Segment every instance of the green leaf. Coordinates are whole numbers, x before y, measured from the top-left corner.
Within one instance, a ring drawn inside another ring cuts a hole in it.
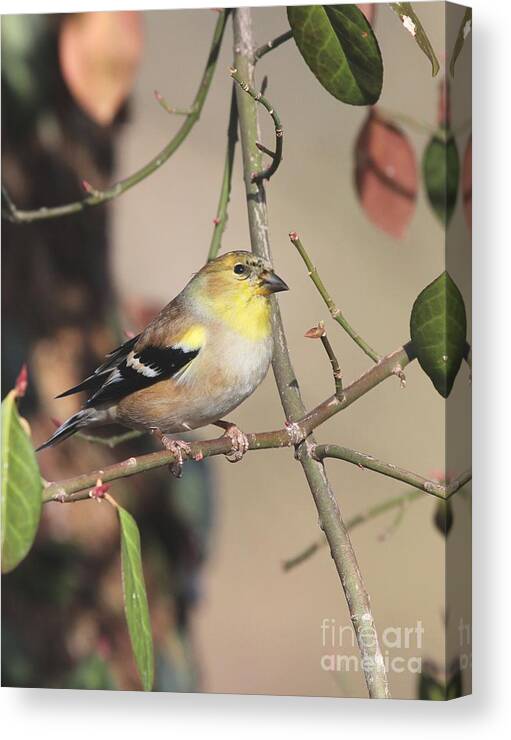
[[[441,131],[430,139],[425,151],[422,165],[424,181],[428,198],[433,209],[442,224],[447,225],[452,217],[456,203],[458,191],[460,174],[460,161],[457,146],[453,135],[447,132]]]
[[[465,11],[456,40],[451,59],[450,66],[450,75],[454,78],[455,67],[457,59],[463,48],[465,40],[471,31],[472,23],[472,9],[468,7]]]
[[[337,99],[352,105],[372,105],[380,98],[383,80],[383,64],[378,43],[370,25],[364,15],[354,4],[344,5],[287,7],[287,14],[294,38],[300,52],[313,73],[326,90]]]
[[[438,74],[440,67],[438,59],[420,20],[414,10],[411,3],[407,2],[398,2],[396,3],[390,3],[391,7],[401,20],[403,26],[413,37],[420,48],[429,59],[432,67],[432,77]]]
[[[2,514],[1,531],[2,573],[10,572],[25,558],[33,543],[40,519],[42,502],[42,482],[32,443],[29,436],[25,430],[18,412],[16,401],[17,395],[16,390],[11,390],[2,403]]]
[[[121,531],[121,555],[122,577],[125,613],[133,652],[141,682],[144,690],[149,692],[152,688],[154,677],[154,655],[147,597],[143,573],[141,556],[140,537],[137,525],[131,514],[118,505],[117,510]]]
[[[460,291],[447,272],[444,272],[421,292],[413,305],[410,323],[411,338],[420,364],[433,383],[437,391],[446,399],[449,395],[464,356],[466,347],[466,315],[464,302]]]

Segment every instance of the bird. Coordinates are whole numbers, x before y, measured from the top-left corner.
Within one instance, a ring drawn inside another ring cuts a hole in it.
[[[174,454],[176,459],[172,470],[178,477],[181,473],[184,455],[190,453],[190,443],[169,436],[197,429],[212,424],[222,428],[231,441],[232,449],[226,458],[233,462],[240,460],[248,448],[248,439],[235,424],[224,419],[256,390],[267,374],[273,354],[273,340],[270,299],[273,294],[290,289],[276,273],[268,261],[246,251],[238,250],[226,253],[206,263],[191,279],[180,293],[139,333],[106,355],[104,362],[85,380],[56,397],[60,399],[86,390],[88,397],[82,408],[61,424],[50,438],[37,448],[38,452],[61,442],[80,430],[115,423],[129,428],[156,433],[164,447]]]

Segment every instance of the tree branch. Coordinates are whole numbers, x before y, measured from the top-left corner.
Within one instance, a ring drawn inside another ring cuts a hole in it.
[[[177,460],[175,455],[166,450],[130,458],[95,471],[56,482],[46,483],[43,503],[56,501],[64,503],[88,499],[90,494],[85,491],[96,486],[98,479],[106,483],[169,465]],[[445,486],[416,474],[362,453],[332,444],[311,446],[311,459],[322,460],[329,457],[344,460],[411,485],[420,490],[443,500],[447,500],[463,486],[471,480],[471,471],[468,470]],[[298,422],[278,430],[266,432],[248,434],[249,450],[254,451],[259,450],[288,448],[297,444],[297,440],[304,432],[298,432],[302,425]],[[183,460],[200,461],[209,457],[228,454],[231,450],[231,442],[225,436],[213,439],[191,443],[191,453],[183,453]],[[112,446],[132,437],[131,432],[111,439],[106,443]],[[87,436],[88,441],[103,442],[103,438]]]
[[[214,259],[218,254],[221,247],[221,242],[223,234],[225,230],[228,218],[228,207],[230,196],[236,144],[238,140],[238,116],[235,89],[233,84],[231,99],[230,111],[227,135],[227,144],[224,170],[217,212],[214,222],[214,227],[213,234],[208,254],[208,261]]]
[[[141,473],[171,464],[176,459],[174,454],[166,450],[130,458],[102,469],[61,481],[47,484],[44,497],[44,503],[52,501],[69,502],[87,499],[89,494],[71,495],[94,486],[98,479],[109,482]],[[321,460],[328,458],[337,458],[395,479],[412,486],[435,497],[447,500],[463,486],[471,480],[471,473],[469,469],[445,486],[419,475],[377,459],[369,455],[333,444],[311,445],[310,454],[312,459]],[[295,446],[302,435],[300,422],[275,431],[248,434],[249,450],[278,449]],[[190,454],[183,453],[183,459],[200,461],[208,457],[228,454],[231,450],[231,442],[224,437],[192,443]],[[88,437],[89,441],[98,441],[103,438]]]
[[[339,323],[342,327],[361,349],[375,362],[379,362],[381,356],[373,349],[368,344],[353,328],[336,305],[324,284],[316,268],[312,262],[296,232],[291,232],[289,236],[292,243],[296,248],[307,268],[309,276],[326,304],[333,319]]]
[[[2,192],[4,203],[2,213],[9,220],[16,223],[27,223],[39,220],[59,217],[79,212],[111,200],[125,192],[146,178],[162,166],[174,153],[185,140],[199,118],[209,90],[216,66],[229,10],[223,10],[219,12],[205,69],[193,103],[190,110],[179,130],[166,146],[155,157],[133,174],[104,191],[97,191],[89,187],[90,193],[85,199],[52,208],[44,207],[33,210],[22,210],[15,207],[4,188]]]
[[[447,497],[446,487],[436,481],[427,479],[417,474],[365,454],[355,451],[351,449],[331,444],[325,444],[323,445],[317,445],[314,450],[315,457],[320,460],[328,458],[334,458],[354,464],[362,468],[371,470],[403,482],[443,500]]]
[[[322,463],[313,459],[311,450],[314,440],[309,438],[297,445],[296,452],[308,481],[320,518],[321,526],[327,537],[331,551],[346,597],[352,622],[362,657],[362,664],[369,694],[373,698],[388,698],[390,694],[384,662],[375,628],[368,597],[347,531],[342,521],[334,494],[331,489]],[[255,143],[260,139],[256,103],[240,87],[237,91],[250,234],[253,252],[260,256],[271,260],[268,233],[268,221],[263,181],[253,182],[250,173],[260,171],[261,155]],[[272,314],[275,344],[273,366],[274,374],[285,413],[290,422],[295,422],[304,414],[304,407],[290,359],[278,305],[274,299]],[[254,52],[251,24],[251,12],[249,8],[237,8],[233,16],[235,64],[241,78],[251,85],[254,77]],[[372,634],[369,642],[366,638],[368,633]]]
[[[254,144],[259,150],[264,152],[269,155],[272,161],[269,167],[265,169],[259,170],[251,175],[252,182],[261,182],[266,179],[269,180],[277,170],[282,159],[283,139],[283,130],[279,115],[274,109],[272,105],[262,93],[247,83],[239,74],[237,68],[232,68],[230,72],[233,79],[247,93],[257,102],[261,103],[269,113],[274,123],[276,143],[274,153],[269,150],[258,142]]]
[[[254,56],[255,62],[256,62],[272,50],[277,48],[284,43],[289,40],[294,36],[291,30],[278,36],[274,39],[261,46],[255,51]]]

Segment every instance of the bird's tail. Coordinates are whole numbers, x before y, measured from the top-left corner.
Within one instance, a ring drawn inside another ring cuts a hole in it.
[[[78,431],[79,428],[88,425],[95,415],[95,409],[84,409],[73,415],[64,422],[47,441],[36,449],[37,452],[55,445],[69,437]]]

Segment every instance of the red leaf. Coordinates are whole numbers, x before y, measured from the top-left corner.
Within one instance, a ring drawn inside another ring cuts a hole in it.
[[[413,214],[417,195],[417,165],[414,151],[404,132],[393,124],[381,118],[374,107],[370,112],[355,144],[355,180],[357,192],[362,206],[373,223],[396,238],[402,238]]]
[[[472,230],[472,138],[470,135],[465,152],[462,171],[462,190],[464,210],[467,223],[469,229]]]
[[[28,376],[27,365],[24,363],[21,368],[15,382],[15,393],[18,398],[24,397],[28,386]]]
[[[369,23],[372,24],[374,20],[376,9],[376,5],[373,3],[366,3],[364,4],[357,4],[357,7],[363,12],[366,17]]]
[[[106,125],[110,124],[131,91],[142,50],[142,28],[141,13],[131,12],[95,12],[67,15],[61,25],[59,39],[59,59],[63,77],[74,99],[87,114],[99,125]]]

